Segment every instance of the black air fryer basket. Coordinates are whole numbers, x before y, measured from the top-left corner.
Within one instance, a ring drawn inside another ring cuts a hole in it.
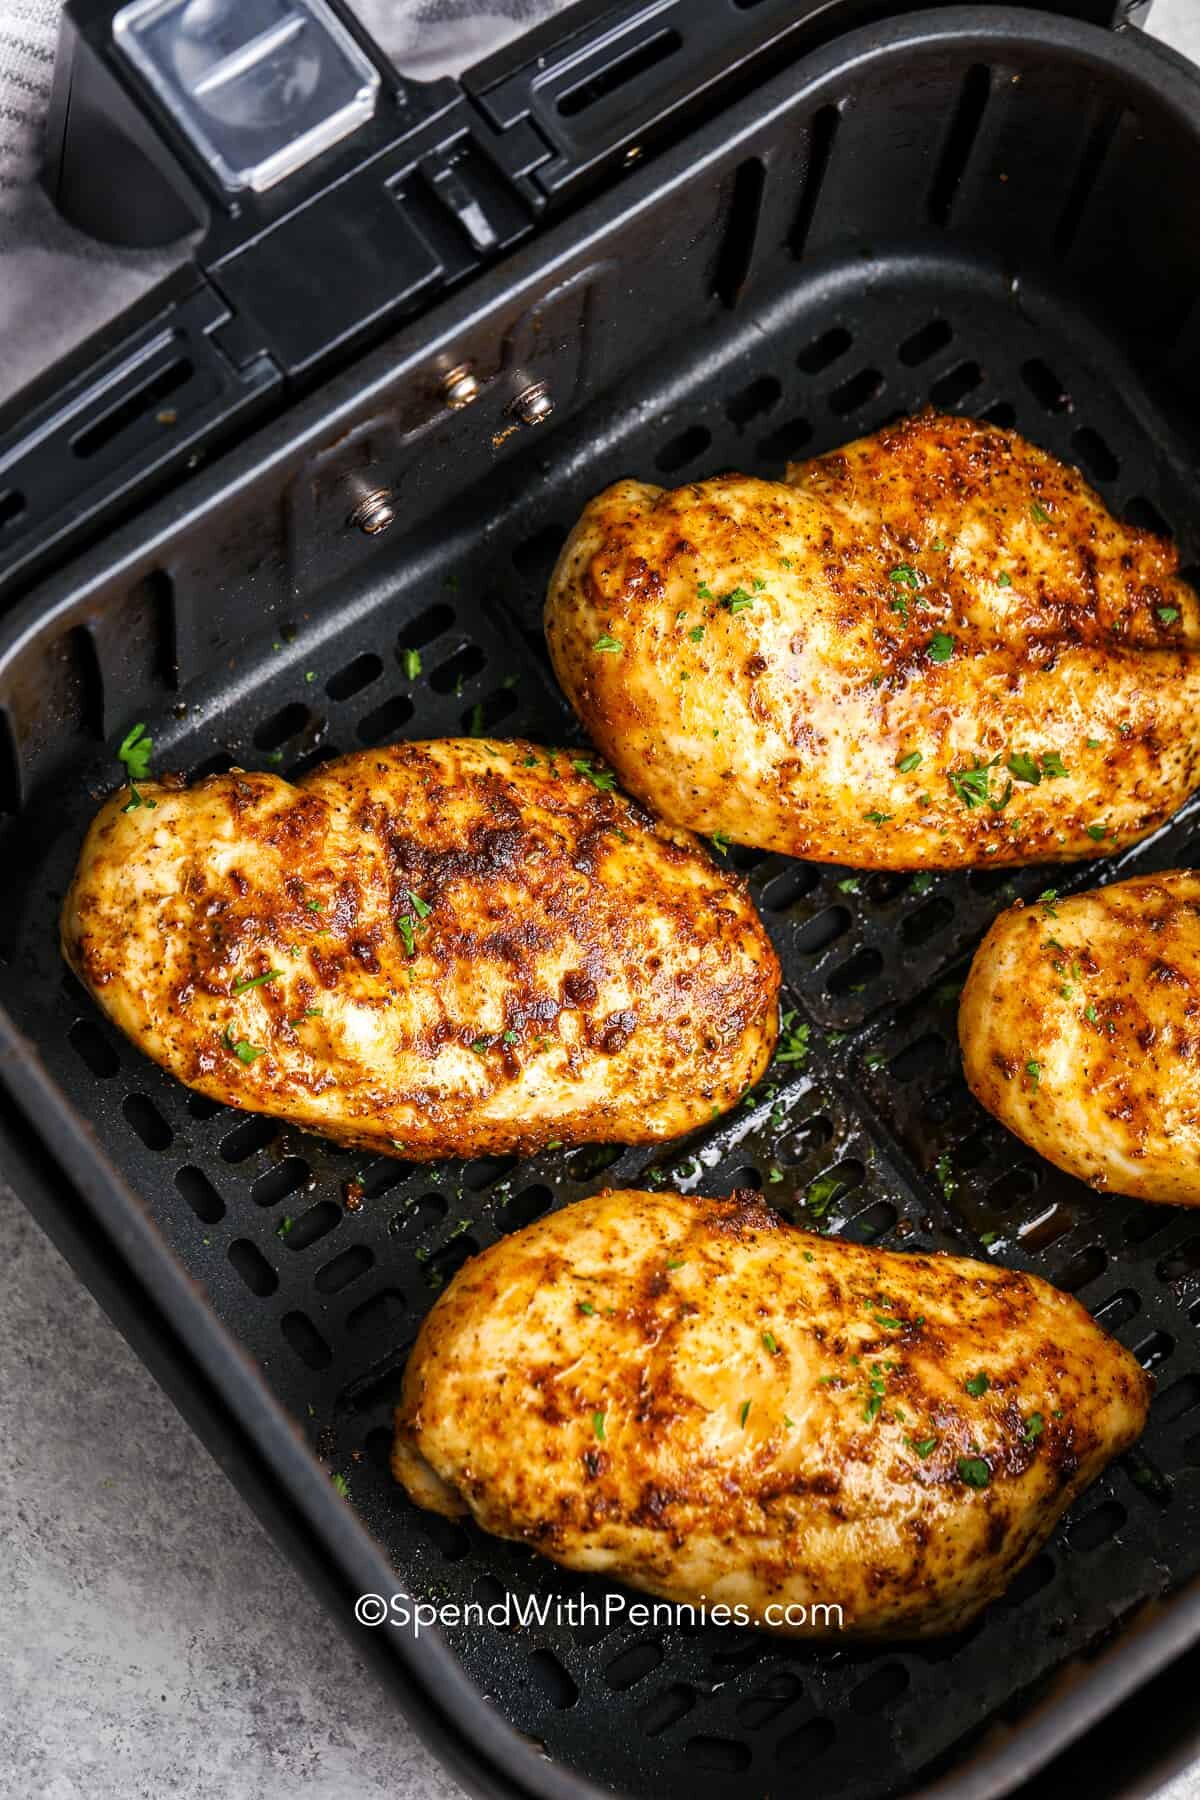
[[[1119,515],[1173,533],[1189,566],[1200,561],[1200,74],[1142,35],[1047,12],[975,5],[859,23],[853,6],[739,66],[722,105],[676,106],[667,136],[638,142],[635,112],[671,73],[671,46],[572,91],[622,120],[620,167],[384,340],[307,388],[298,375],[266,421],[135,505],[119,457],[142,455],[145,419],[129,409],[106,440],[105,534],[82,500],[55,542],[85,521],[91,538],[0,617],[0,804],[4,809],[0,1047],[6,1158],[15,1183],[229,1470],[464,1782],[487,1794],[687,1796],[805,1792],[856,1800],[922,1788],[971,1797],[1007,1792],[1200,1637],[1200,1313],[1200,1228],[1188,1212],[1091,1193],[1027,1153],[971,1101],[958,1068],[954,1012],[965,963],[990,919],[1012,899],[1193,861],[1194,806],[1125,856],[1085,867],[909,876],[826,868],[733,848],[782,957],[789,1005],[810,1027],[808,1061],[776,1067],[737,1113],[683,1143],[645,1151],[607,1147],[423,1167],[362,1157],[188,1093],[112,1030],[58,959],[55,920],[87,820],[120,776],[113,746],[145,720],[159,770],[273,766],[290,777],[366,744],[460,732],[578,741],[542,646],[540,606],[556,550],[588,497],[621,474],[674,483],[727,467],[767,475],[928,403],[1011,426],[1085,472]],[[606,1186],[668,1184],[713,1195],[752,1186],[797,1220],[818,1180],[832,1231],[865,1243],[962,1251],[1035,1271],[1076,1294],[1159,1378],[1145,1438],[1084,1495],[1043,1552],[976,1626],[950,1640],[876,1647],[792,1644],[752,1632],[558,1625],[371,1634],[349,1623],[353,1595],[398,1590],[448,1601],[605,1594],[605,1586],[413,1507],[387,1474],[390,1414],[420,1318],[467,1256],[552,1209]],[[624,8],[589,8],[557,26],[573,57]],[[754,0],[713,0],[691,18],[746,29]],[[446,405],[446,375],[469,364],[480,393],[460,410]],[[369,534],[353,497],[383,492],[394,523]],[[531,389],[552,416],[522,425]]]

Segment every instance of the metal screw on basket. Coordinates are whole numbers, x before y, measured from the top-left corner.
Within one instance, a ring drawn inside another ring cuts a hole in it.
[[[349,516],[347,523],[368,535],[376,535],[388,529],[395,520],[396,514],[391,491],[387,488],[379,487],[361,494]]]
[[[481,393],[481,385],[470,362],[464,362],[449,370],[442,378],[442,392],[446,405],[452,409],[459,410],[473,403]]]
[[[511,402],[508,411],[524,425],[536,425],[545,421],[554,412],[554,402],[547,382],[542,380],[525,387]]]

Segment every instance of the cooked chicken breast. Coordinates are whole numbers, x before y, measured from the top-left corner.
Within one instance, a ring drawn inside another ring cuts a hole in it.
[[[892,1254],[791,1229],[751,1193],[717,1201],[669,1193],[615,1192],[574,1204],[501,1241],[464,1266],[427,1316],[408,1362],[395,1430],[393,1471],[417,1503],[452,1516],[470,1512],[487,1531],[529,1543],[567,1567],[605,1572],[675,1602],[744,1607],[755,1622],[798,1636],[837,1633],[836,1617],[810,1609],[840,1606],[845,1630],[859,1635],[918,1636],[963,1627],[1035,1553],[1071,1500],[1143,1429],[1151,1384],[1132,1356],[1103,1332],[1074,1299],[1027,1274],[940,1255]]]
[[[1079,474],[1006,430],[926,413],[790,470],[787,484],[730,474],[669,491],[626,479],[593,499],[566,543],[549,588],[545,626],[554,667],[585,728],[630,789],[664,819],[768,850],[866,868],[1007,864],[1092,857],[1136,840],[1171,814],[1200,780],[1200,601],[1179,577],[1173,546],[1113,518]]]
[[[1200,1205],[1200,875],[1186,871],[1147,875],[1065,899],[1045,895],[1040,902],[1011,908],[995,920],[976,955],[960,1002],[959,1031],[967,1080],[979,1101],[1038,1154],[1098,1189],[1174,1204]]]
[[[420,1159],[535,1149],[552,1140],[645,1142],[682,1133],[731,1105],[767,1064],[777,1030],[778,961],[739,881],[715,865],[691,836],[651,822],[588,757],[517,742],[449,741],[406,744],[331,761],[294,785],[272,774],[235,771],[186,787],[147,780],[110,798],[90,828],[62,916],[63,954],[106,1012],[150,1056],[196,1090],[234,1106],[274,1115],[347,1145]]]

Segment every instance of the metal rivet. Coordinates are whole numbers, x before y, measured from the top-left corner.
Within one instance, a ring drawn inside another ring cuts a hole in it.
[[[529,385],[517,395],[507,410],[525,425],[536,425],[545,421],[554,412],[554,403],[546,381],[542,380]]]
[[[447,406],[455,410],[468,406],[478,399],[481,391],[481,385],[473,370],[472,363],[464,362],[449,370],[442,378],[442,395]]]
[[[364,495],[349,516],[348,523],[368,535],[376,535],[388,529],[396,518],[391,491],[385,488],[377,488]]]

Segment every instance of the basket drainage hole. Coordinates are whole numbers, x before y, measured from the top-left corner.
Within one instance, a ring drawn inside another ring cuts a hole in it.
[[[889,1071],[894,1080],[903,1085],[920,1078],[927,1079],[942,1072],[947,1065],[949,1052],[945,1038],[938,1033],[927,1033],[902,1049],[890,1062]]]
[[[782,392],[781,384],[773,376],[762,376],[751,382],[736,393],[726,403],[726,414],[731,423],[740,428],[768,412],[780,399]]]
[[[175,1180],[177,1188],[194,1213],[204,1224],[218,1223],[224,1216],[226,1210],[224,1202],[203,1171],[193,1166],[185,1166],[176,1171]]]
[[[1084,1287],[1104,1273],[1108,1263],[1107,1254],[1098,1246],[1089,1246],[1081,1251],[1055,1272],[1051,1272],[1048,1277],[1052,1284],[1072,1293]]]
[[[529,1658],[529,1669],[535,1685],[543,1699],[556,1710],[564,1710],[574,1705],[578,1698],[578,1687],[568,1672],[550,1650],[542,1647],[532,1652]]]
[[[228,1259],[251,1293],[262,1299],[270,1295],[278,1288],[278,1277],[263,1255],[253,1243],[245,1239],[238,1239],[231,1243],[228,1249]]]
[[[781,913],[786,911],[811,892],[817,885],[820,877],[814,867],[801,863],[796,863],[768,881],[762,891],[762,903],[772,912]]]
[[[312,716],[309,707],[299,702],[291,702],[262,723],[254,733],[253,742],[258,749],[269,752],[281,746],[302,732],[309,723]]]
[[[319,1269],[314,1279],[314,1285],[318,1291],[328,1294],[340,1292],[372,1268],[375,1260],[374,1254],[367,1246],[359,1244],[352,1246]]]
[[[880,1200],[876,1202],[849,1222],[840,1234],[845,1239],[865,1245],[876,1241],[895,1227],[899,1216],[897,1208],[889,1202]]]
[[[221,1157],[229,1163],[240,1163],[262,1150],[274,1141],[279,1129],[278,1121],[256,1115],[244,1120],[223,1138],[220,1145]]]
[[[126,1120],[147,1148],[157,1152],[165,1151],[171,1144],[173,1135],[170,1127],[154,1105],[146,1096],[134,1093],[127,1096],[123,1103],[122,1110]]]
[[[849,1704],[855,1711],[866,1714],[874,1713],[891,1704],[906,1692],[910,1684],[909,1672],[902,1663],[889,1663],[877,1669],[852,1691]]]
[[[825,950],[848,930],[853,918],[847,908],[839,905],[828,908],[811,919],[796,932],[793,938],[793,948],[801,955],[814,956]]]
[[[400,633],[397,640],[397,648],[402,653],[406,650],[420,650],[446,631],[455,619],[454,609],[448,604],[441,602],[428,607],[406,626]]]
[[[1047,411],[1054,413],[1070,411],[1074,407],[1071,397],[1058,377],[1042,359],[1034,358],[1026,362],[1021,369],[1021,376],[1026,386],[1037,402]]]
[[[882,373],[875,369],[864,369],[844,382],[832,392],[829,398],[830,411],[839,417],[848,415],[865,406],[883,393],[885,382]]]
[[[1161,537],[1168,538],[1172,536],[1171,528],[1157,508],[1144,495],[1138,495],[1131,498],[1124,509],[1124,519],[1139,529],[1145,530]]]
[[[798,1677],[786,1670],[780,1670],[767,1678],[761,1687],[738,1702],[736,1712],[738,1722],[748,1730],[757,1731],[772,1723],[788,1708],[794,1705],[804,1694],[803,1685]]]
[[[661,472],[670,473],[683,467],[708,449],[712,441],[711,433],[703,426],[693,425],[671,439],[660,449],[655,458],[655,465]]]
[[[952,327],[945,320],[937,319],[930,322],[901,343],[898,353],[900,361],[907,367],[915,367],[925,362],[951,342],[953,335]]]
[[[619,1653],[605,1668],[605,1678],[609,1686],[618,1691],[630,1688],[644,1679],[660,1666],[663,1660],[663,1650],[657,1642],[644,1641],[630,1646]]]
[[[390,1343],[408,1311],[405,1296],[398,1290],[389,1288],[382,1290],[351,1311],[347,1318],[347,1329],[354,1334],[367,1333],[378,1336],[381,1342]]]
[[[877,950],[868,948],[860,950],[846,963],[832,973],[826,985],[826,991],[832,996],[856,996],[864,991],[881,974],[883,967],[883,957]]]
[[[836,1733],[829,1719],[817,1717],[780,1740],[776,1750],[776,1761],[782,1769],[799,1773],[807,1768],[808,1764],[827,1751],[835,1741]]]
[[[531,1223],[548,1211],[553,1203],[553,1194],[549,1188],[538,1184],[524,1189],[498,1208],[495,1215],[496,1226],[502,1233],[509,1233]]]
[[[226,751],[218,751],[199,762],[189,771],[189,781],[194,784],[212,776],[222,775],[230,771],[235,765],[235,758]]]
[[[743,1772],[750,1765],[751,1753],[747,1746],[734,1740],[708,1735],[698,1735],[688,1739],[684,1746],[684,1753],[687,1760],[698,1767],[716,1773],[731,1774]]]
[[[399,732],[415,712],[412,702],[407,695],[394,695],[359,721],[355,732],[362,743],[372,745],[379,743]]]
[[[312,1207],[293,1221],[291,1227],[283,1234],[281,1241],[291,1252],[299,1252],[326,1235],[340,1223],[343,1216],[341,1208],[334,1202],[325,1200]]]
[[[826,332],[803,348],[796,357],[797,367],[803,372],[809,374],[819,373],[828,367],[849,349],[853,340],[849,331],[842,327],[835,327]]]
[[[1068,1532],[1068,1540],[1073,1548],[1086,1552],[1100,1547],[1114,1536],[1126,1522],[1127,1516],[1126,1509],[1117,1500],[1109,1500],[1079,1520]]]
[[[1132,1289],[1124,1289],[1115,1294],[1094,1313],[1095,1320],[1108,1333],[1113,1334],[1123,1325],[1137,1315],[1141,1307],[1141,1297]]]
[[[757,447],[757,456],[760,461],[770,464],[786,461],[800,454],[812,442],[813,428],[807,419],[797,416],[784,423],[760,442]]]
[[[358,693],[377,679],[383,672],[383,663],[381,658],[373,653],[365,652],[357,657],[349,664],[330,678],[326,685],[326,694],[335,701],[343,701]]]
[[[580,1182],[591,1180],[617,1162],[623,1154],[623,1146],[617,1145],[594,1144],[583,1146],[569,1157],[567,1167],[572,1180]]]
[[[281,1321],[281,1333],[292,1349],[309,1368],[315,1371],[327,1368],[332,1361],[332,1353],[329,1346],[306,1315],[297,1311],[286,1314]]]
[[[90,1020],[80,1019],[73,1024],[68,1033],[68,1042],[93,1075],[102,1079],[112,1078],[120,1069],[120,1060],[117,1052],[100,1030]]]
[[[472,1237],[460,1235],[422,1259],[418,1251],[422,1274],[427,1286],[435,1293],[440,1292],[471,1256],[479,1254],[480,1246]]]
[[[486,736],[492,729],[517,709],[518,697],[509,686],[494,691],[472,706],[462,717],[461,724],[469,736]]]
[[[637,1712],[637,1722],[643,1734],[649,1737],[657,1737],[689,1713],[695,1705],[696,1691],[684,1683],[675,1683],[661,1690]]]
[[[273,1206],[303,1188],[311,1180],[311,1172],[308,1164],[298,1157],[287,1157],[271,1168],[254,1182],[251,1191],[251,1197],[255,1204],[264,1207]]]
[[[473,678],[485,667],[486,658],[481,648],[475,644],[467,644],[434,669],[430,677],[430,686],[436,692],[443,694],[458,694],[467,681]]]
[[[446,1199],[438,1192],[432,1192],[406,1200],[401,1208],[393,1215],[388,1224],[389,1235],[400,1237],[413,1237],[445,1218],[448,1209]]]
[[[903,919],[901,925],[901,937],[904,943],[915,947],[924,944],[937,934],[953,920],[955,910],[952,902],[942,896],[931,900]]]
[[[512,551],[512,561],[519,574],[526,579],[539,584],[544,584],[568,534],[567,529],[552,522],[518,544]]]
[[[1094,428],[1085,426],[1075,431],[1072,437],[1072,444],[1080,456],[1089,474],[1098,481],[1111,481],[1118,475],[1120,466],[1117,458],[1106,442]]]
[[[1188,1373],[1169,1388],[1156,1395],[1152,1403],[1152,1411],[1156,1425],[1161,1427],[1175,1422],[1195,1409],[1200,1402],[1200,1376]]]

